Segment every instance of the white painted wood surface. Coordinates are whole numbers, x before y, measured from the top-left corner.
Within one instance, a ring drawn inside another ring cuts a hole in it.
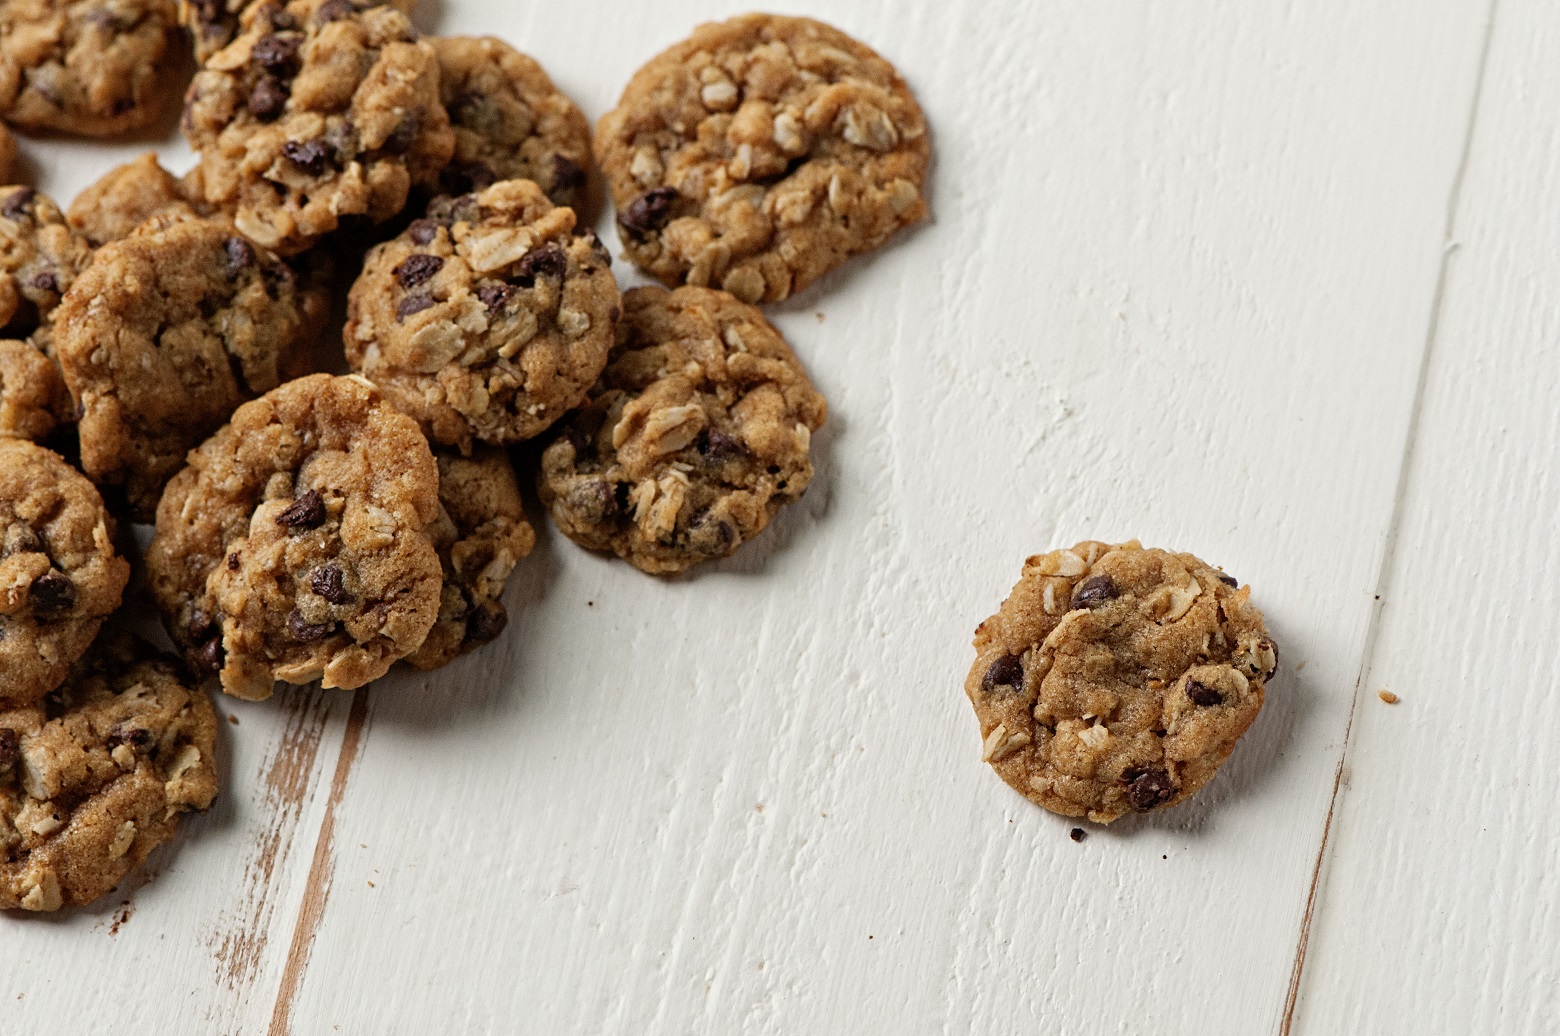
[[[436,675],[397,674],[364,694],[299,693],[256,705],[232,702],[221,804],[101,908],[46,919],[0,918],[0,1033],[846,1032],[1249,1033],[1549,1033],[1559,1025],[1551,771],[1557,765],[1555,679],[1543,666],[1557,600],[1548,522],[1555,509],[1557,308],[1547,300],[1560,266],[1552,103],[1560,13],[1540,0],[1211,3],[866,0],[777,4],[830,19],[895,61],[927,110],[937,147],[932,222],[772,312],[832,404],[812,491],[759,542],[695,577],[663,582],[577,550],[547,526],[508,595],[513,625],[500,642]],[[1084,538],[1135,538],[1198,553],[1250,582],[1285,652],[1268,708],[1217,781],[1188,806],[1067,840],[1071,823],[1028,805],[980,764],[977,729],[961,690],[973,627],[1002,600],[1027,554]],[[425,28],[500,35],[537,57],[594,118],[610,107],[633,68],[700,22],[744,9],[726,2],[517,4],[424,0]],[[25,140],[37,184],[63,202],[134,148]],[[189,154],[173,136],[152,142],[180,170]]]

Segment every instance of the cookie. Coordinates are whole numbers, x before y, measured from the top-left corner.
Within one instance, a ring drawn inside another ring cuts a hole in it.
[[[501,180],[524,179],[537,183],[554,204],[575,207],[583,200],[591,149],[591,127],[576,104],[556,88],[546,73],[534,60],[495,38],[452,37],[432,39],[440,67],[440,92],[455,134],[455,155],[440,177],[442,192],[456,195],[486,188]]]
[[[0,435],[43,441],[59,426],[70,422],[72,410],[71,401],[57,364],[32,345],[20,341],[0,339]]]
[[[444,578],[437,621],[422,646],[405,660],[419,670],[433,670],[496,638],[508,624],[507,612],[500,600],[506,581],[519,560],[529,554],[535,542],[535,533],[526,518],[513,466],[504,450],[480,446],[470,458],[448,451],[438,452],[440,514],[428,533],[440,557]]]
[[[52,351],[51,321],[59,300],[91,259],[92,247],[70,228],[54,201],[28,186],[0,187],[0,335],[11,338],[29,338],[44,351]]]
[[[181,181],[162,168],[155,153],[150,152],[115,168],[77,195],[66,212],[68,224],[94,248],[128,237],[138,226],[155,217],[174,215],[196,216],[196,209],[185,196]]]
[[[28,705],[58,686],[92,641],[105,618],[118,607],[130,573],[129,564],[115,552],[111,519],[96,488],[55,453],[23,439],[0,438],[0,674],[0,699]]]
[[[186,453],[222,426],[242,402],[260,395],[301,371],[300,344],[305,332],[304,298],[293,271],[269,252],[250,243],[225,220],[164,217],[99,250],[60,305],[55,322],[55,344],[65,379],[77,406],[82,468],[97,484],[123,486],[135,520],[151,521],[164,485],[184,465]]]
[[[17,172],[19,153],[15,138],[2,122],[0,125],[0,183],[11,183]]]
[[[927,212],[922,191],[931,152],[924,117],[904,82],[889,63],[845,33],[811,19],[754,14],[698,28],[691,38],[658,55],[633,76],[617,106],[599,121],[593,146],[618,208],[619,235],[629,259],[663,283],[721,287],[747,302],[771,302],[789,297],[853,255],[877,248],[898,230],[920,221]]]
[[[621,301],[608,258],[594,234],[576,235],[574,211],[552,205],[536,184],[522,180],[500,182],[475,195],[438,199],[403,234],[371,251],[350,294],[345,340],[348,363],[380,386],[399,407],[419,420],[434,441],[468,450],[473,441],[506,445],[535,437],[583,399],[607,360]]]
[[[200,154],[199,174],[191,181],[205,203],[233,213],[236,224],[251,239],[285,256],[300,253],[351,216],[379,222],[400,213],[414,184],[432,184],[453,153],[454,137],[439,98],[439,69],[432,45],[420,39],[405,15],[390,5],[359,9],[347,0],[298,0],[284,8],[270,4],[258,7],[241,34],[207,61],[187,91],[183,125],[192,147]]]
[[[0,710],[0,908],[46,911],[87,904],[110,891],[158,846],[171,840],[183,812],[207,809],[218,791],[215,751],[217,724],[210,698],[186,677],[176,660],[125,634],[106,635],[73,671],[65,685],[38,704]]]
[[[202,65],[214,54],[229,44],[253,18],[255,9],[270,4],[281,6],[276,0],[178,0],[180,21],[190,34],[197,63]],[[409,15],[415,4],[415,0],[397,0],[392,5]],[[384,5],[376,0],[351,0],[351,5],[358,9]],[[316,0],[315,7],[326,0]]]
[[[438,470],[425,439],[412,420],[395,411],[366,380],[320,374],[295,380],[238,409],[231,422],[190,454],[190,464],[169,483],[158,510],[156,530],[145,559],[152,589],[171,636],[198,672],[219,673],[224,691],[250,700],[269,697],[277,680],[298,684],[322,678],[324,687],[356,688],[384,674],[393,663],[420,647],[438,616],[442,579],[440,560],[425,530],[439,518]]]
[[[1116,546],[1091,542],[1027,559],[1021,578],[997,614],[981,624],[974,635],[977,658],[964,685],[980,723],[984,758],[1011,787],[1051,812],[1107,824],[1129,812],[1140,813],[1183,802],[1212,778],[1258,713],[1277,664],[1277,650],[1246,587],[1189,554],[1146,549],[1134,541]]]
[[[783,505],[799,499],[811,481],[810,436],[825,422],[826,405],[787,344],[757,309],[722,291],[688,286],[673,290],[649,286],[628,291],[612,358],[585,406],[569,417],[543,454],[538,482],[541,499],[561,531],[585,548],[614,553],[649,574],[675,573],[707,560],[724,557],[761,532]]]
[[[0,116],[15,127],[92,136],[115,136],[147,125],[163,113],[176,63],[167,60],[178,34],[175,0],[5,0],[0,5]]]

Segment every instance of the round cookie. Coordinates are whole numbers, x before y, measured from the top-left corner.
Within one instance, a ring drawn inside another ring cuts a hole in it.
[[[452,37],[432,39],[440,64],[440,92],[455,134],[455,155],[439,178],[442,191],[456,195],[486,188],[501,180],[524,179],[536,182],[556,205],[575,206],[583,199],[591,148],[590,125],[576,104],[556,88],[544,70],[534,60],[495,38]]]
[[[152,589],[171,636],[198,672],[219,673],[226,693],[252,699],[269,697],[277,680],[352,689],[375,679],[422,644],[438,615],[442,575],[439,558],[425,530],[438,518],[438,468],[415,422],[397,412],[362,378],[319,375],[295,380],[238,409],[231,422],[190,454],[190,465],[169,483],[158,510],[156,532],[145,557]]]
[[[249,238],[284,255],[298,254],[351,216],[383,221],[402,211],[412,185],[433,183],[453,152],[454,138],[439,98],[439,69],[432,45],[419,38],[406,16],[390,5],[359,9],[347,0],[297,0],[284,9],[271,3],[256,8],[241,34],[208,60],[187,91],[183,126],[202,163],[191,183],[206,203],[233,213],[236,224]]]
[[[164,484],[184,466],[185,455],[223,424],[241,403],[269,390],[300,371],[306,300],[293,271],[270,253],[251,244],[225,220],[165,217],[98,251],[56,311],[55,348],[77,409],[82,468],[99,485],[123,485],[135,520],[152,521]]]
[[[92,247],[70,228],[54,201],[28,186],[0,187],[0,333],[12,338],[29,338],[44,351],[52,351],[51,321],[60,299],[91,259]]]
[[[115,552],[111,520],[96,489],[57,454],[23,439],[0,438],[0,674],[0,698],[27,705],[57,687],[92,641],[105,618],[118,607],[130,573],[129,564]]]
[[[923,188],[930,152],[924,116],[896,70],[869,48],[828,25],[805,18],[753,14],[698,28],[692,37],[655,57],[633,76],[616,107],[598,122],[594,148],[618,209],[619,236],[631,261],[666,283],[721,287],[748,302],[774,302],[801,290],[845,259],[878,247],[896,231],[925,218]]]
[[[71,421],[71,401],[57,364],[32,345],[20,341],[0,339],[0,435],[43,441],[58,427]]]
[[[535,183],[522,180],[500,182],[475,195],[439,199],[400,236],[373,249],[351,291],[344,335],[348,363],[381,386],[398,407],[420,420],[432,440],[468,451],[473,440],[506,445],[535,437],[583,399],[607,360],[621,301],[608,257],[594,234],[576,235],[574,210],[553,206]]]
[[[826,405],[787,344],[757,309],[721,291],[687,286],[678,289],[638,288],[626,293],[616,347],[587,404],[568,418],[542,458],[538,484],[543,503],[564,534],[588,549],[613,552],[643,571],[656,574],[680,572],[704,560],[725,557],[762,531],[782,506],[800,498],[812,478],[810,437],[825,421]]]
[[[94,248],[128,237],[138,226],[155,217],[177,215],[194,216],[197,212],[185,196],[181,181],[162,168],[155,153],[150,152],[115,168],[77,195],[65,214],[71,227]]]
[[[1145,549],[1135,541],[1115,546],[1092,541],[1027,559],[1021,578],[997,614],[979,625],[974,639],[977,657],[964,686],[980,722],[984,758],[1011,787],[1050,811],[1106,824],[1129,812],[1145,812],[1184,801],[1212,778],[1261,709],[1266,684],[1277,668],[1277,650],[1246,587],[1189,554]]]
[[[470,458],[446,451],[438,452],[440,515],[428,532],[443,565],[443,585],[438,617],[424,644],[405,660],[419,670],[433,670],[496,638],[507,627],[508,615],[500,600],[506,582],[517,562],[532,551],[536,534],[526,518],[513,466],[504,450],[479,446]]]
[[[5,0],[0,3],[0,116],[16,127],[93,136],[115,136],[146,125],[161,115],[174,62],[165,60],[178,32],[175,0]]]
[[[73,671],[67,683],[40,704],[0,711],[0,907],[42,911],[84,905],[109,892],[156,847],[172,839],[182,812],[207,809],[218,791],[215,749],[217,722],[210,698],[186,678],[177,662],[127,634],[106,634]]]

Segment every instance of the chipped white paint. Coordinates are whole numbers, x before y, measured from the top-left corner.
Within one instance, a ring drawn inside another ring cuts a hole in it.
[[[1545,656],[1555,592],[1548,577],[1553,421],[1554,145],[1545,115],[1560,17],[1538,0],[1502,0],[1474,134],[1469,133],[1489,8],[1450,0],[1228,4],[820,1],[779,5],[827,17],[875,45],[904,71],[927,110],[937,146],[932,222],[772,312],[831,402],[813,490],[758,543],[696,577],[660,582],[577,550],[546,527],[507,598],[514,621],[502,641],[440,673],[386,679],[349,732],[349,695],[324,695],[325,713],[233,701],[223,804],[153,865],[159,880],[92,912],[4,922],[0,1032],[178,1032],[853,1032],[1278,1033],[1311,911],[1293,1033],[1543,1032],[1555,1029],[1553,843],[1546,768],[1555,765],[1553,678],[1521,661]],[[1031,807],[990,774],[961,686],[974,625],[1000,602],[1028,554],[1096,536],[1190,549],[1250,582],[1284,648],[1283,676],[1228,769],[1191,805],[1068,840],[1071,823]],[[538,57],[595,118],[638,64],[701,20],[742,10],[730,2],[511,4],[425,0],[425,27],[501,35]],[[40,185],[63,201],[131,149],[25,140]],[[288,722],[314,724],[271,875],[258,893],[252,877],[279,800],[268,783]],[[1350,779],[1333,794],[1351,714]],[[254,949],[236,977],[224,939]],[[1463,245],[1442,274],[1449,225]],[[120,899],[136,912],[109,935]]]

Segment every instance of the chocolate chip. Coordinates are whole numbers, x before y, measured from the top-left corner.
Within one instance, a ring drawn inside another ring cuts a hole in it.
[[[431,296],[425,293],[414,293],[406,296],[398,303],[396,311],[398,321],[402,321],[409,317],[432,307],[435,303]]]
[[[261,122],[268,123],[278,118],[283,112],[289,97],[289,90],[276,76],[265,75],[260,77],[251,89],[247,103],[250,113]]]
[[[415,253],[402,262],[393,272],[402,288],[411,289],[425,282],[435,275],[444,266],[444,258],[424,253]]]
[[[436,220],[425,218],[415,219],[408,227],[407,232],[415,244],[422,245],[428,245],[436,238],[440,228],[447,225]]]
[[[1022,692],[1024,681],[1024,672],[1021,655],[1005,654],[997,658],[988,668],[982,679],[981,689],[984,694],[992,694],[1000,687],[1010,687],[1016,692]]]
[[[0,214],[12,220],[19,219],[29,214],[32,202],[37,193],[33,188],[24,186],[14,190],[0,207]]]
[[[184,624],[185,631],[189,641],[193,642],[203,640],[215,630],[217,624],[209,614],[198,608],[191,610]]]
[[[288,633],[295,640],[302,643],[312,643],[324,639],[330,635],[334,628],[334,623],[313,624],[308,622],[298,610],[295,609],[289,613],[286,622]]]
[[[1126,796],[1131,807],[1138,812],[1147,812],[1173,799],[1177,790],[1168,772],[1162,768],[1130,767],[1123,772],[1122,779],[1126,787]]]
[[[553,159],[553,188],[555,192],[570,192],[583,188],[587,182],[586,170],[572,160],[560,154],[554,154]]]
[[[315,20],[317,24],[325,24],[349,17],[355,12],[351,0],[326,0],[316,11]]]
[[[503,310],[515,293],[517,289],[508,285],[494,283],[480,286],[476,293],[479,299],[487,308],[489,312],[495,314]]]
[[[1119,591],[1109,575],[1101,574],[1084,580],[1075,588],[1071,601],[1071,608],[1076,609],[1092,609],[1119,596]]]
[[[238,552],[230,553],[226,558],[226,566],[229,571],[237,571],[241,565],[241,558]]]
[[[610,267],[612,262],[610,254],[607,250],[599,237],[593,229],[587,229],[583,235],[587,243],[592,249],[594,253]]]
[[[255,42],[251,50],[251,60],[279,77],[288,78],[296,73],[298,52],[302,41],[300,37],[283,37],[272,34],[264,36]]]
[[[1186,686],[1187,697],[1197,706],[1209,707],[1223,704],[1223,696],[1215,689],[1194,680],[1189,680]]]
[[[485,601],[467,617],[467,640],[475,644],[487,643],[497,638],[507,626],[508,620],[506,609],[495,602]]]
[[[311,175],[318,176],[324,172],[328,155],[326,144],[320,138],[305,142],[289,141],[282,146],[283,155]]]
[[[205,641],[191,653],[190,664],[197,674],[203,677],[214,675],[220,672],[224,663],[224,651],[220,635]]]
[[[224,244],[227,272],[229,278],[236,278],[240,273],[254,262],[256,258],[256,254],[251,244],[242,238],[230,237]]]
[[[18,759],[20,755],[20,739],[17,731],[11,728],[0,728],[0,770],[11,767]]]
[[[326,518],[326,511],[322,495],[317,490],[310,490],[278,514],[275,520],[277,524],[294,531],[315,529],[322,525]]]
[[[1220,571],[1218,575],[1219,580],[1225,584],[1233,588],[1238,588],[1239,584],[1238,579]]]
[[[1081,828],[1073,828],[1069,833],[1070,839],[1076,843],[1080,843],[1084,841],[1088,834]]]
[[[729,520],[715,515],[707,509],[697,513],[690,521],[690,539],[698,550],[704,553],[723,556],[733,550],[740,541],[736,528]]]
[[[675,188],[663,186],[644,193],[618,214],[618,224],[636,238],[643,238],[665,226],[671,220],[673,207],[680,195]]]
[[[571,505],[591,521],[606,522],[614,521],[627,512],[627,484],[608,479],[597,478],[579,481],[571,490],[569,496]]]
[[[34,581],[31,587],[30,596],[36,610],[46,612],[57,612],[69,609],[76,601],[76,588],[71,579],[63,573],[55,569],[51,569]]]
[[[28,283],[33,289],[44,292],[58,293],[60,289],[57,276],[52,272],[45,271],[34,275]]]
[[[392,154],[400,155],[410,151],[417,141],[422,129],[422,120],[420,114],[414,111],[408,113],[395,128],[385,142],[384,149]]]
[[[529,250],[521,259],[516,268],[517,277],[530,281],[542,277],[562,279],[567,271],[567,257],[561,246],[553,241]]]
[[[739,459],[750,455],[745,444],[740,438],[712,428],[701,439],[699,450],[710,464],[723,464],[730,460]]]
[[[126,723],[120,723],[112,727],[106,739],[107,746],[110,750],[122,744],[134,747],[144,747],[152,741],[152,734],[149,730]]]
[[[330,603],[336,605],[345,605],[356,599],[344,586],[344,571],[336,563],[329,563],[312,572],[310,579],[311,587],[315,593]]]

